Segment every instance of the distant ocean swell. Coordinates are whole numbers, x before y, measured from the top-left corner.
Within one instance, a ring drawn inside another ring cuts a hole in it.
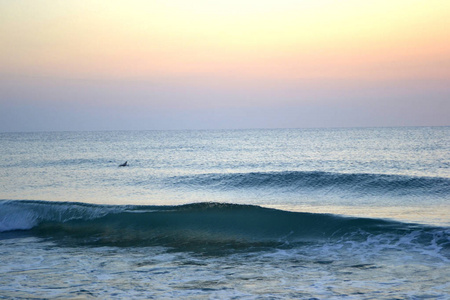
[[[170,184],[195,186],[200,187],[221,189],[222,190],[262,188],[282,189],[288,191],[311,190],[339,190],[361,194],[378,195],[406,196],[417,195],[426,195],[436,197],[446,197],[450,195],[450,179],[439,177],[419,177],[399,175],[371,174],[337,173],[313,171],[309,172],[303,171],[285,171],[283,172],[262,172],[240,173],[220,173],[204,174],[185,176],[179,176],[170,178]]]
[[[347,244],[375,241],[377,248],[381,242],[387,247],[419,247],[423,249],[431,249],[445,260],[450,260],[450,232],[448,228],[432,227],[375,219],[342,217],[334,215],[290,212],[248,205],[217,203],[199,203],[177,206],[110,206],[61,202],[31,201],[0,201],[0,238],[6,238],[24,234],[51,239],[64,245],[73,246],[109,246],[128,247],[157,246],[170,247],[176,250],[202,251],[248,249],[261,247],[290,248],[300,247],[307,244],[329,242]]]

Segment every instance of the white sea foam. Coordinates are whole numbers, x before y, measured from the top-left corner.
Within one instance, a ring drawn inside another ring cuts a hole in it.
[[[127,208],[124,206],[100,206],[72,203],[33,201],[3,201],[0,201],[0,232],[16,230],[27,230],[34,227],[43,221],[52,221],[64,223],[72,220],[83,219],[87,220],[99,218],[111,213],[118,213],[123,211]]]
[[[30,229],[37,225],[39,217],[39,215],[33,211],[29,210],[13,205],[9,205],[8,202],[0,203],[0,232],[15,230],[25,230]]]
[[[0,253],[3,262],[0,268],[0,282],[5,287],[0,291],[0,295],[8,297],[69,297],[120,298],[124,297],[151,298],[177,297],[182,298],[230,298],[234,297],[253,298],[263,297],[286,298],[326,298],[343,297],[347,299],[370,298],[388,298],[392,296],[391,291],[395,291],[396,297],[413,297],[427,294],[442,298],[448,288],[448,262],[437,263],[433,260],[423,259],[429,254],[416,252],[416,249],[400,247],[394,251],[392,247],[385,249],[373,248],[375,239],[361,245],[329,243],[304,245],[300,248],[239,252],[230,255],[210,256],[187,252],[171,252],[165,247],[146,247],[128,248],[106,247],[59,247],[54,244],[26,238],[17,238],[12,240],[0,240]],[[409,256],[414,259],[402,259]]]

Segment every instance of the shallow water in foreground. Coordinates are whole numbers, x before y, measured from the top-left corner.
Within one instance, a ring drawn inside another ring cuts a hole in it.
[[[100,246],[73,246],[48,239],[24,236],[1,240],[1,255],[4,262],[0,268],[1,296],[18,298],[88,297],[99,298],[202,298],[293,298],[310,298],[381,299],[404,298],[424,299],[429,298],[446,299],[449,289],[449,234],[436,231],[433,238],[424,243],[419,243],[415,232],[401,237],[387,235],[369,236],[364,240],[345,239],[303,243],[295,246],[285,245],[277,247],[261,246],[239,247],[211,251],[208,245],[189,251],[184,251],[178,248],[152,246],[134,247]]]

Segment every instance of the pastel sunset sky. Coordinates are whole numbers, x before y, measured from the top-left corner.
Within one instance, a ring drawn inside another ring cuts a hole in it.
[[[0,131],[163,129],[269,128],[387,126],[450,126],[450,2],[446,0],[379,0],[375,1],[289,0],[266,1],[226,0],[155,1],[149,0],[106,1],[4,0],[0,2]]]

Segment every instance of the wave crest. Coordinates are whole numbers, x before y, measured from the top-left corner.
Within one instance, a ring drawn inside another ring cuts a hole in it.
[[[203,174],[191,176],[184,176],[172,177],[169,184],[186,185],[197,187],[214,188],[223,190],[244,189],[280,189],[288,191],[294,191],[341,190],[347,192],[352,192],[361,194],[402,196],[407,195],[423,195],[446,196],[450,195],[450,179],[437,177],[418,177],[398,175],[341,173],[320,172],[316,171],[309,172],[301,171],[286,171],[282,172],[261,172],[239,173],[221,173]]]
[[[61,243],[67,243],[71,246],[89,245],[94,246],[158,246],[171,247],[177,250],[201,251],[207,249],[246,249],[258,247],[297,247],[305,244],[321,242],[362,243],[375,237],[384,237],[380,241],[388,239],[392,245],[398,244],[407,237],[425,246],[433,246],[448,252],[450,247],[450,232],[444,228],[422,226],[385,220],[339,216],[326,214],[289,212],[256,206],[221,203],[197,203],[178,206],[110,206],[74,203],[35,201],[0,201],[0,230],[12,232],[24,229],[29,234],[52,239]]]

